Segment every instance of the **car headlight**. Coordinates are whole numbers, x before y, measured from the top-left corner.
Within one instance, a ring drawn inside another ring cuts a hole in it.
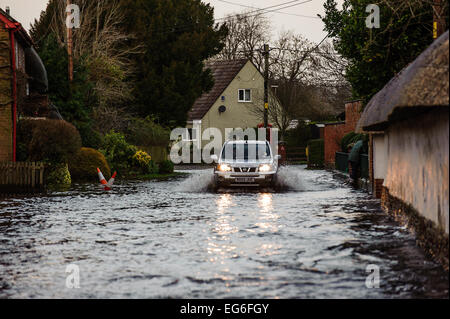
[[[218,170],[222,172],[230,172],[232,169],[230,165],[226,164],[221,164],[218,166]]]
[[[270,172],[272,169],[272,165],[267,164],[263,164],[259,166],[259,172]]]

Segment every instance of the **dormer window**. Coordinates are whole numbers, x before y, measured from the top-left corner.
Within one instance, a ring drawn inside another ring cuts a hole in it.
[[[241,102],[252,102],[251,91],[250,89],[240,89],[238,93],[238,101]]]

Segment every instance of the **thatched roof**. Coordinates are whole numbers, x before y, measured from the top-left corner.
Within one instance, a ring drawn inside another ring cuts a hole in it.
[[[428,110],[432,107],[449,107],[449,33],[448,31],[440,37],[413,62],[392,79],[384,88],[373,97],[366,107],[357,126],[357,131],[381,131],[385,129],[391,121],[409,118]]]

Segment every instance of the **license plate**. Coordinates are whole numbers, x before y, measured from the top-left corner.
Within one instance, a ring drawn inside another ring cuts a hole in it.
[[[254,183],[255,181],[255,179],[253,178],[236,178],[236,182],[239,183]]]

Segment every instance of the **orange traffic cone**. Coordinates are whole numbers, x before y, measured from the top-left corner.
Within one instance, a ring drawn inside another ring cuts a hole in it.
[[[101,184],[103,185],[107,185],[107,182],[102,173],[100,169],[98,168],[97,168],[99,179]]]
[[[115,178],[117,175],[117,173],[115,171],[114,173],[110,180],[107,182],[100,169],[98,167],[97,170],[100,182],[102,187],[104,187],[105,192],[106,191],[110,191],[111,190],[115,180]]]

